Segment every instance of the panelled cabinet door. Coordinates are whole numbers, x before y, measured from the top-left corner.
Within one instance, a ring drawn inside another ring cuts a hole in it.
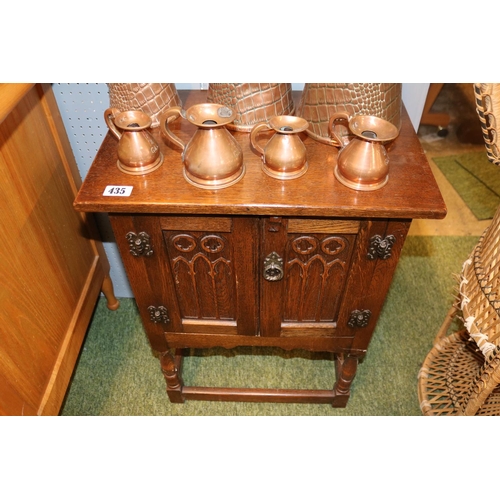
[[[258,288],[256,282],[256,270],[258,239],[258,220],[254,218],[206,217],[161,217],[161,226],[170,274],[174,288],[181,328],[180,332],[254,335],[258,334]]]
[[[258,335],[258,290],[255,272],[257,259],[258,219],[241,217],[214,217],[127,215],[111,215],[110,217],[122,258],[129,273],[130,282],[151,343],[154,349],[160,352],[167,350],[164,332],[234,335]]]
[[[269,217],[262,220],[262,246],[261,259],[262,273],[261,298],[262,324],[261,335],[266,336],[331,336],[336,334],[337,323],[356,240],[356,235],[359,229],[359,221],[349,221]]]
[[[386,220],[370,222],[353,219],[319,219],[276,217],[116,215],[111,217],[115,233],[137,302],[153,348],[161,352],[168,349],[165,333],[183,333],[207,335],[241,335],[269,337],[360,337],[360,349],[367,344],[383,304],[409,224],[405,222],[391,223]]]
[[[130,282],[153,348],[161,352],[168,348],[164,332],[236,335],[258,335],[258,291],[256,270],[258,254],[258,219],[241,217],[113,215],[111,219],[122,258],[129,273]]]

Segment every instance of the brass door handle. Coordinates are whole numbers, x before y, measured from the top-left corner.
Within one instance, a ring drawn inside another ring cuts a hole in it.
[[[284,275],[283,266],[283,259],[275,252],[271,252],[264,260],[264,269],[263,273],[264,277],[267,281],[278,281],[282,279]]]

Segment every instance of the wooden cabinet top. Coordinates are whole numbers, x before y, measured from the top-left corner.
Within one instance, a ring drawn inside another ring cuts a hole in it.
[[[388,149],[389,161],[389,181],[382,189],[369,192],[355,191],[344,186],[333,176],[339,149],[320,143],[305,135],[301,136],[307,149],[309,169],[301,178],[290,180],[277,180],[266,175],[261,168],[261,159],[250,147],[250,133],[233,132],[242,147],[246,169],[244,177],[232,186],[216,190],[205,190],[189,184],[184,177],[180,150],[165,139],[158,128],[152,130],[164,156],[163,164],[155,171],[142,176],[127,175],[117,168],[117,139],[108,132],[76,198],[74,205],[77,210],[89,212],[133,213],[265,215],[332,217],[405,218],[409,219],[420,218],[440,219],[446,216],[446,207],[422,148],[405,109],[404,109],[400,134]],[[197,129],[186,120],[178,117],[169,127],[186,143]],[[194,104],[206,101],[206,91],[179,91],[185,109]],[[102,196],[107,186],[133,186],[131,196]],[[300,97],[300,92],[294,92],[296,100]],[[265,144],[265,133],[259,140]]]

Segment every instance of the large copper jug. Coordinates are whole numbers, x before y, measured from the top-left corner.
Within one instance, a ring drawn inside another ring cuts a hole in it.
[[[253,127],[250,136],[250,141],[254,150],[262,156],[262,168],[265,173],[271,177],[284,180],[297,178],[306,173],[308,167],[306,148],[299,136],[299,134],[307,129],[309,124],[305,119],[298,117],[286,115],[271,117],[268,122],[258,124]],[[267,130],[273,130],[274,133],[263,148],[258,141],[258,135]]]
[[[274,116],[285,115],[293,115],[295,107],[293,99],[291,83],[209,83],[207,95],[207,102],[222,104],[227,106],[234,110],[236,114],[234,121],[226,125],[229,130],[248,132],[258,123],[265,122]]]
[[[182,106],[182,102],[178,94],[175,83],[108,83],[110,103],[110,107],[116,108],[121,111],[134,110],[139,110],[144,112],[151,118],[152,122],[151,128],[159,127],[159,118],[166,109],[175,106]]]
[[[386,120],[375,116],[359,115],[350,117],[347,113],[340,112],[332,115],[329,122],[329,128],[333,145],[341,148],[338,155],[337,162],[334,172],[336,178],[344,185],[352,189],[363,191],[370,191],[382,188],[389,180],[389,159],[384,144],[393,140],[398,136],[399,130],[395,125]],[[347,122],[348,128],[351,134],[343,139],[336,133],[336,126],[342,122]]]
[[[334,113],[341,112],[347,113],[351,116],[358,115],[376,116],[392,123],[399,129],[401,128],[402,104],[402,83],[305,83],[295,115],[300,116],[308,121],[310,125],[306,131],[307,135],[320,142],[333,145],[329,131],[329,122]],[[336,134],[344,136],[348,131],[343,128],[339,128]]]
[[[238,143],[227,129],[226,125],[232,122],[236,115],[234,110],[223,105],[212,103],[204,103],[191,106],[185,111],[180,107],[172,107],[162,114],[160,121],[160,129],[166,137],[182,149],[182,160],[184,164],[184,176],[188,182],[198,187],[206,189],[218,189],[228,187],[239,181],[245,173],[242,150]],[[187,144],[177,137],[169,127],[169,123],[181,116],[198,128]]]
[[[139,110],[133,110],[121,112],[116,108],[108,108],[103,115],[111,133],[118,139],[117,153],[118,157],[117,166],[122,172],[133,175],[141,175],[149,173],[157,169],[163,163],[163,157],[158,144],[148,130],[151,126],[152,122],[150,116]]]

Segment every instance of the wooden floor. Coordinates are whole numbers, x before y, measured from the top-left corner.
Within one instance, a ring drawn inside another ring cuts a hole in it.
[[[414,220],[410,229],[409,235],[462,235],[466,236],[475,235],[481,235],[486,227],[490,224],[491,220],[479,221],[465,204],[441,172],[430,159],[434,156],[444,156],[475,151],[482,151],[486,154],[479,123],[474,105],[473,84],[451,84],[445,84],[431,111],[446,112],[450,115],[450,123],[447,128],[448,134],[443,137],[438,135],[437,127],[422,124],[418,131],[418,135],[428,159],[448,209],[448,213],[445,219],[439,220]]]

